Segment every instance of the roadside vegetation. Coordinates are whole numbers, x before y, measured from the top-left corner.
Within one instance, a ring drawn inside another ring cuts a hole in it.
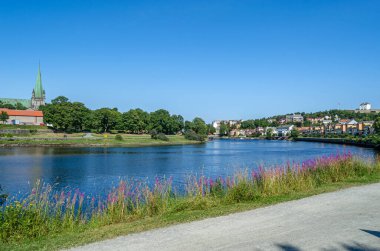
[[[133,180],[121,180],[118,186],[111,191],[104,197],[89,197],[77,190],[73,191],[57,191],[50,185],[38,181],[32,191],[23,198],[9,196],[0,211],[0,244],[3,250],[17,249],[21,250],[42,249],[50,250],[69,247],[115,236],[197,219],[245,210],[320,193],[354,185],[380,181],[380,160],[373,161],[359,160],[349,154],[341,154],[324,157],[299,163],[288,164],[269,168],[260,167],[256,170],[242,170],[229,177],[208,178],[204,177],[189,176],[185,183],[184,188],[173,186],[173,179],[156,179],[154,184]]]

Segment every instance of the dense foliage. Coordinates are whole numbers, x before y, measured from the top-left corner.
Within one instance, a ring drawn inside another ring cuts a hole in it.
[[[380,136],[380,117],[379,115],[375,121],[374,126],[374,127],[376,134],[379,134]]]
[[[3,111],[0,113],[0,121],[4,123],[9,119],[9,114],[8,116],[7,112]]]
[[[169,139],[164,133],[158,132],[156,131],[158,130],[153,129],[150,133],[152,139],[160,140],[165,141],[169,141]]]
[[[55,130],[67,132],[95,131],[100,133],[113,131],[114,130],[137,134],[147,133],[153,130],[157,133],[154,135],[162,134],[171,135],[191,130],[203,138],[209,133],[214,131],[213,126],[208,125],[200,118],[196,118],[192,121],[185,121],[181,115],[170,114],[167,110],[162,109],[149,113],[140,109],[132,109],[123,113],[119,112],[117,108],[101,108],[93,111],[86,107],[83,103],[77,102],[71,102],[67,97],[59,96],[50,103],[40,108],[44,113],[44,122],[52,126]]]
[[[0,103],[0,108],[5,108],[15,110],[25,110],[28,108],[26,107],[20,103],[18,103],[15,105],[10,104],[2,102],[1,100]]]

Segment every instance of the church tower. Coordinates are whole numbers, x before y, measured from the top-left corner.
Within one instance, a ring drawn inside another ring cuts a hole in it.
[[[40,65],[39,65],[36,83],[32,93],[31,106],[32,109],[34,110],[38,110],[39,106],[44,105],[45,105],[45,92],[42,86],[42,81],[41,76]]]

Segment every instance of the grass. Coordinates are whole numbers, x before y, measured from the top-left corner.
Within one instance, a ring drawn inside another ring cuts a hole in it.
[[[355,159],[348,154],[325,157],[298,164],[279,166],[269,169],[261,168],[257,171],[249,170],[243,170],[230,177],[211,179],[204,177],[188,177],[184,193],[175,193],[171,179],[156,180],[155,184],[150,186],[143,182],[123,181],[109,193],[106,199],[86,198],[80,191],[70,192],[64,192],[54,191],[50,186],[39,183],[23,201],[8,201],[8,205],[0,213],[0,244],[3,250],[53,250],[75,246],[126,234],[133,233],[164,226],[232,213],[269,205],[362,184],[366,184],[380,181],[380,161],[373,163]],[[86,204],[86,210],[82,207]]]
[[[4,124],[0,124],[0,129],[16,129],[33,130],[44,130],[48,129],[47,126],[31,125],[16,125]]]
[[[117,135],[109,134],[92,134],[93,138],[82,138],[86,134],[80,133],[73,134],[53,133],[45,133],[26,137],[13,137],[12,140],[0,140],[0,146],[117,146],[124,147],[145,146],[166,145],[189,144],[194,144],[200,142],[185,139],[185,137],[180,135],[169,135],[166,137],[170,140],[166,141],[157,139],[152,139],[150,135],[117,134],[123,138],[121,140],[117,139]]]

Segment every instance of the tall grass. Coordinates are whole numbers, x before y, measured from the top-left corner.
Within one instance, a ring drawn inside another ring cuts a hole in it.
[[[284,165],[270,168],[259,167],[258,170],[243,170],[230,176],[211,179],[204,176],[190,176],[186,181],[186,185],[180,194],[176,192],[171,178],[167,179],[156,179],[154,184],[150,186],[147,182],[128,180],[121,180],[117,187],[113,188],[105,198],[99,197],[89,197],[77,190],[73,191],[57,191],[50,185],[37,181],[31,192],[23,199],[9,199],[0,209],[0,242],[6,243],[15,242],[68,231],[80,231],[89,228],[122,222],[128,222],[157,215],[168,214],[189,210],[203,210],[220,205],[257,200],[274,196],[290,194],[296,192],[309,191],[324,185],[348,180],[368,177],[380,172],[380,163],[378,159],[374,162],[359,160],[348,154],[338,154],[306,161],[302,163],[288,163]]]

